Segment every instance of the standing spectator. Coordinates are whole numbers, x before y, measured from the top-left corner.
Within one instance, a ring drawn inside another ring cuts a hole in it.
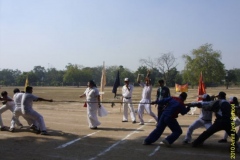
[[[15,118],[13,113],[15,109],[15,104],[13,100],[9,97],[7,92],[5,91],[4,90],[1,94],[3,102],[3,106],[0,109],[0,130],[2,131],[6,131],[7,129],[7,127],[3,125],[2,119],[1,116],[2,113],[8,110],[10,110],[12,113],[13,114],[12,117],[11,121],[15,123],[19,126],[22,127],[23,125],[18,121],[20,120]],[[14,130],[10,128],[9,131],[13,132],[12,131]]]
[[[232,131],[231,124],[232,120],[231,119],[231,107],[230,103],[226,100],[226,93],[224,92],[219,92],[218,96],[218,100],[213,103],[210,105],[202,105],[198,106],[201,107],[205,110],[213,111],[215,113],[216,119],[212,125],[205,131],[201,134],[199,136],[196,140],[193,141],[192,146],[193,147],[197,147],[202,144],[203,144],[206,139],[207,139],[215,133],[219,131],[224,130],[226,131],[228,135],[235,135],[235,142],[236,150],[238,146],[237,145],[238,138],[237,134]]]
[[[37,122],[39,126],[39,130],[41,135],[49,135],[46,129],[45,123],[42,115],[35,111],[32,106],[33,106],[33,101],[46,101],[51,102],[54,100],[50,99],[46,99],[38,97],[32,94],[33,92],[33,87],[29,86],[27,86],[25,90],[26,90],[26,94],[25,92],[22,96],[21,106],[22,112],[25,118],[32,119],[32,120]]]
[[[87,111],[87,117],[90,129],[97,129],[97,125],[98,126],[101,124],[98,119],[97,115],[98,111],[99,110],[97,109],[101,107],[100,100],[99,90],[98,90],[96,85],[94,81],[92,80],[90,80],[87,84],[88,87],[83,94],[79,96],[80,98],[85,97],[86,97]]]
[[[138,115],[140,122],[139,124],[141,125],[145,125],[144,124],[143,116],[144,110],[157,121],[157,119],[156,115],[152,112],[151,107],[151,94],[152,90],[151,79],[149,77],[149,73],[150,75],[149,70],[145,79],[145,85],[144,83],[140,81],[140,77],[139,76],[141,75],[138,75],[137,81],[139,84],[143,89],[142,94],[142,98],[138,106]]]
[[[130,79],[126,78],[124,80],[125,85],[122,88],[122,94],[123,110],[123,118],[122,122],[128,122],[128,107],[130,110],[130,114],[132,122],[132,123],[136,123],[136,117],[133,105],[132,104],[132,99],[131,99],[132,97],[133,87],[134,89],[133,85],[129,84],[129,80]]]
[[[156,100],[157,101],[159,101],[163,99],[164,98],[170,97],[171,95],[170,96],[170,91],[168,87],[166,86],[164,86],[164,79],[163,81],[162,79],[158,81],[159,85],[159,87],[157,91]],[[158,116],[157,114],[158,118],[158,122],[159,121],[162,113],[165,106],[165,104],[158,104],[157,111],[158,109]]]
[[[192,134],[195,129],[199,128],[204,126],[207,130],[212,124],[212,113],[213,115],[212,111],[209,111],[201,110],[201,112],[198,119],[191,124],[188,129],[187,133],[183,142],[183,144],[187,144],[191,142],[192,138]],[[202,102],[196,102],[195,104],[198,104],[198,103],[205,104],[203,103],[207,104],[211,102],[212,101],[210,96],[207,94],[205,94],[201,96],[202,98]],[[193,105],[194,105],[194,103],[192,103]]]
[[[155,104],[166,105],[165,109],[163,111],[160,119],[156,127],[143,142],[144,145],[149,145],[153,143],[158,140],[164,131],[166,127],[169,127],[172,132],[172,133],[163,140],[162,141],[166,146],[170,147],[172,143],[174,143],[182,133],[182,130],[176,118],[177,118],[179,113],[180,113],[183,115],[187,113],[190,109],[190,107],[185,107],[184,101],[186,100],[187,96],[188,95],[184,92],[183,92],[178,96],[180,97],[171,97],[165,98],[159,101],[152,102],[152,104]]]

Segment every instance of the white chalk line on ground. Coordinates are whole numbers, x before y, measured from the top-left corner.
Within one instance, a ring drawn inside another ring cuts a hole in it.
[[[9,133],[8,134],[0,133],[2,139],[2,137],[12,137],[10,138],[14,137],[18,137],[17,136],[13,134],[9,134]],[[4,131],[0,131],[1,132],[6,132]],[[9,132],[9,131],[5,131],[8,132]],[[20,136],[19,135],[19,137],[20,137]]]
[[[160,146],[159,146],[155,148],[153,152],[148,155],[150,157],[154,155],[160,148]]]
[[[108,152],[113,148],[115,147],[128,138],[132,135],[136,133],[138,133],[138,131],[144,127],[144,125],[138,128],[134,131],[129,134],[119,141],[118,141],[105,150],[101,152],[96,156],[92,158],[88,159],[90,160],[93,160],[100,156],[101,156]],[[153,119],[151,119],[147,122],[151,122]]]
[[[98,132],[94,132],[85,136],[84,137],[75,139],[76,140],[71,141],[59,146],[56,148],[54,149],[59,149],[64,148],[84,138],[85,138],[89,137],[101,131],[96,131]]]
[[[45,124],[57,124],[62,125],[75,126],[87,126],[87,124],[80,124],[78,123],[79,124],[74,123],[76,124],[69,123],[55,122],[48,122]]]

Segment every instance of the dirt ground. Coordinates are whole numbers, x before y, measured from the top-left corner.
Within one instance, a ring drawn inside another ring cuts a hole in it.
[[[18,129],[13,133],[6,131],[0,131],[0,160],[13,160],[17,159],[22,160],[80,160],[109,159],[113,160],[134,159],[144,160],[147,159],[159,159],[188,160],[192,159],[199,160],[208,160],[212,159],[223,160],[230,159],[230,153],[229,151],[230,141],[226,144],[221,144],[216,142],[223,137],[224,133],[223,131],[217,133],[209,138],[202,147],[192,149],[191,145],[183,145],[182,141],[190,124],[199,117],[199,110],[193,115],[189,115],[179,116],[178,120],[182,128],[183,133],[170,149],[159,143],[164,138],[172,132],[167,128],[163,134],[157,142],[151,145],[142,145],[142,142],[155,127],[155,121],[147,114],[144,115],[145,125],[132,124],[130,121],[126,123],[121,122],[122,118],[122,112],[119,102],[112,108],[110,103],[103,104],[109,113],[106,117],[99,117],[101,124],[97,130],[89,130],[86,115],[86,110],[83,106],[84,99],[79,100],[78,95],[82,94],[85,88],[39,88],[34,88],[34,94],[44,98],[51,98],[59,102],[34,102],[34,109],[43,115],[48,131],[51,134],[47,136],[36,134],[30,131],[25,120],[20,116],[20,121],[24,124],[24,129]],[[240,92],[239,88],[225,90],[224,88],[217,88],[207,90],[209,94],[216,94],[221,90],[225,91],[230,96],[235,95],[240,98]],[[11,112],[7,111],[2,114],[3,121],[6,126],[10,126]],[[107,88],[104,101],[111,101],[118,102],[119,100],[113,100],[111,88]],[[188,102],[196,100],[196,89],[193,89],[188,92],[189,97]],[[140,101],[141,90],[135,89],[134,101]],[[193,140],[206,129],[201,128],[194,131]],[[0,91],[7,90],[12,97],[13,87],[2,87]],[[158,113],[154,105],[152,108],[155,113]],[[239,159],[240,155],[237,152],[235,159]],[[172,89],[172,95],[179,95]],[[137,104],[134,104],[134,108],[137,109]],[[62,102],[70,100],[75,102]],[[156,93],[154,89],[153,95]]]

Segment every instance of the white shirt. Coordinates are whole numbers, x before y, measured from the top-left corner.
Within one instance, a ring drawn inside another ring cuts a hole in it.
[[[28,111],[32,109],[32,105],[33,101],[38,99],[38,97],[30,93],[25,93],[22,95],[21,108],[23,113],[26,111]]]
[[[133,87],[134,89],[133,85],[129,84],[127,89],[126,85],[125,84],[122,88],[122,96],[125,97],[132,97]],[[128,90],[129,87],[130,90]]]
[[[15,105],[14,101],[7,101],[6,104],[7,107],[14,107]],[[9,100],[10,99],[12,98],[8,96]]]
[[[98,102],[99,91],[97,91],[99,90],[95,87],[91,88],[87,88],[84,93],[85,93],[86,97],[86,100],[89,102]]]
[[[146,99],[151,100],[152,85],[148,85],[147,87],[147,85],[143,83],[139,83],[140,86],[143,87],[142,95],[142,99]]]
[[[22,97],[24,93],[22,93],[18,92],[20,93],[15,93],[13,97],[13,99],[15,103],[16,107],[21,107],[21,105]]]

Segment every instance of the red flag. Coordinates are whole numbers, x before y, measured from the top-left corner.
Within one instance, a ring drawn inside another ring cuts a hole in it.
[[[205,94],[206,94],[206,88],[204,83],[203,80],[202,72],[201,72],[199,81],[198,90],[198,96]],[[198,101],[202,100],[202,98],[200,97],[198,97]]]

